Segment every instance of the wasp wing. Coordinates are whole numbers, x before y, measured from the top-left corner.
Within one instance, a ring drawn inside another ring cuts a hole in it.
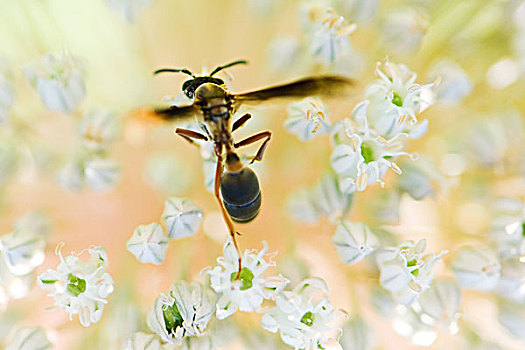
[[[186,119],[195,116],[195,109],[193,104],[188,106],[184,106],[180,107],[176,106],[171,106],[163,108],[154,108],[154,114],[158,117],[162,119],[171,121],[176,120]]]
[[[179,107],[177,106],[173,106],[158,108],[153,108],[149,107],[141,108],[137,109],[134,114],[139,120],[146,121],[180,121],[194,117],[195,113],[195,109],[193,105]]]
[[[320,76],[318,77],[310,77],[301,79],[294,82],[279,85],[255,91],[235,95],[235,99],[236,105],[245,104],[245,103],[252,104],[266,101],[274,99],[293,98],[301,98],[311,96],[337,96],[345,95],[349,89],[356,85],[352,80],[344,77],[334,76]]]

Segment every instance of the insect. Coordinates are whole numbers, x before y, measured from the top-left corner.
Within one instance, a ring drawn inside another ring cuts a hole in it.
[[[200,124],[201,132],[180,128],[174,131],[190,143],[195,144],[195,139],[212,142],[217,161],[214,183],[214,193],[236,249],[239,254],[239,274],[241,270],[241,255],[237,241],[234,223],[245,223],[251,221],[258,215],[261,205],[261,192],[259,182],[255,172],[243,164],[235,150],[262,140],[262,143],[250,163],[261,161],[272,135],[270,131],[263,131],[235,143],[232,134],[251,118],[251,114],[246,113],[232,124],[232,117],[241,104],[254,104],[265,101],[282,98],[299,98],[314,95],[332,95],[339,94],[354,84],[350,79],[334,76],[323,76],[306,78],[289,83],[240,94],[233,94],[228,91],[223,80],[215,77],[218,72],[236,65],[248,63],[244,60],[237,60],[214,69],[209,75],[197,76],[188,69],[179,69],[165,68],[156,70],[154,74],[169,72],[186,74],[192,77],[182,84],[183,93],[194,102],[190,105],[181,107],[175,106],[155,109],[153,114],[165,120],[179,120],[200,114],[202,120]]]

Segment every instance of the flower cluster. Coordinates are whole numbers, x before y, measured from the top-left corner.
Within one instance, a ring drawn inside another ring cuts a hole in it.
[[[61,251],[63,244],[59,244],[56,249],[56,253],[60,259],[60,263],[56,270],[49,269],[38,277],[39,286],[52,293],[48,294],[55,299],[55,305],[60,307],[70,314],[70,320],[74,314],[78,314],[80,322],[84,327],[88,327],[92,323],[97,323],[100,319],[107,301],[105,299],[113,292],[114,286],[111,276],[105,272],[107,265],[107,255],[105,249],[101,246],[89,248],[90,258],[88,261],[84,261],[76,254],[68,256],[64,259],[62,256]]]
[[[28,293],[34,279],[34,269],[43,263],[44,259],[45,237],[48,229],[46,220],[37,213],[30,213],[18,219],[14,226],[13,232],[0,237],[0,310],[6,306],[9,298],[22,298]]]
[[[499,317],[500,323],[518,338],[524,338],[522,315],[525,311],[525,240],[524,236],[525,206],[522,201],[512,198],[502,198],[494,202],[493,210],[494,216],[490,231],[491,245],[463,246],[458,250],[452,263],[452,269],[462,287],[487,292],[491,292],[499,297]]]
[[[378,266],[380,270],[380,284],[386,289],[391,292],[396,302],[408,306],[415,302],[420,294],[430,287],[433,277],[433,267],[440,259],[441,255],[446,253],[446,250],[439,254],[429,253],[422,254],[426,247],[426,240],[423,239],[416,243],[412,241],[403,242],[398,247],[386,248],[379,250],[376,257]]]
[[[309,278],[300,283],[291,291],[285,291],[279,294],[276,299],[276,305],[265,313],[262,318],[261,323],[263,328],[273,333],[280,332],[281,339],[287,344],[297,349],[324,349],[329,340],[326,334],[334,328],[329,325],[335,320],[336,316],[332,305],[327,296],[329,292],[325,283],[322,279],[314,278]]]
[[[259,252],[246,250],[241,260],[241,267],[240,275],[237,277],[239,270],[239,256],[230,238],[224,244],[223,252],[224,256],[217,259],[218,265],[207,271],[210,277],[211,287],[219,296],[216,307],[216,315],[218,319],[223,319],[233,314],[239,310],[246,312],[256,311],[261,307],[263,300],[273,300],[288,285],[288,280],[281,275],[264,277],[263,275],[269,267],[275,266],[275,263],[271,261],[266,261],[265,257],[268,248],[265,244]]]
[[[310,141],[314,136],[328,133],[330,129],[330,123],[327,117],[327,111],[321,100],[317,98],[310,97],[294,103],[290,104],[288,108],[288,119],[284,122],[284,126],[287,131],[297,136],[302,141]]]
[[[152,263],[158,265],[164,261],[169,242],[168,237],[172,239],[180,239],[194,235],[199,229],[202,218],[202,212],[191,200],[172,197],[165,200],[165,208],[161,218],[162,222],[166,228],[168,234],[166,235],[162,226],[157,223],[152,223],[148,225],[142,225],[135,229],[131,237],[126,244],[127,249],[143,263]]]
[[[4,350],[34,350],[38,349],[45,350],[53,350],[53,345],[50,341],[44,329],[37,327],[24,327],[17,330],[13,336],[10,342]]]
[[[25,74],[30,83],[38,92],[45,106],[51,111],[74,115],[82,114],[82,118],[78,123],[77,136],[81,143],[79,147],[75,147],[62,157],[66,158],[57,173],[57,181],[63,187],[70,190],[80,190],[86,187],[96,191],[103,191],[113,188],[120,177],[120,169],[117,163],[108,157],[110,145],[120,136],[120,123],[114,113],[101,109],[92,110],[88,113],[80,113],[79,108],[86,95],[85,82],[85,74],[82,62],[79,58],[67,53],[59,55],[48,54],[28,64],[25,68]]]
[[[331,156],[332,167],[339,175],[341,188],[343,192],[363,191],[367,186],[375,182],[383,183],[382,178],[388,168],[400,174],[401,170],[394,161],[396,157],[404,155],[414,158],[415,156],[404,151],[406,139],[420,138],[427,130],[428,120],[418,122],[417,115],[428,106],[429,102],[423,96],[431,94],[431,89],[436,83],[421,86],[414,84],[417,75],[403,65],[397,65],[387,61],[384,65],[384,72],[379,63],[375,72],[380,78],[369,85],[365,93],[365,100],[357,105],[352,114],[352,119],[345,119],[334,126],[333,135],[334,149]]]
[[[340,259],[347,264],[353,264],[362,260],[376,250],[380,244],[378,239],[365,224],[353,222],[341,222],[338,226],[332,240]]]
[[[118,164],[113,160],[108,158],[109,146],[120,136],[120,126],[114,114],[104,110],[94,110],[84,115],[78,126],[78,135],[82,142],[82,146],[80,150],[69,159],[66,162],[59,170],[57,176],[58,182],[67,189],[72,190],[80,190],[85,187],[87,187],[95,191],[103,191],[111,189],[116,183],[120,177],[120,169]]]
[[[330,171],[322,177],[312,188],[301,189],[292,194],[288,201],[288,209],[293,216],[298,220],[308,223],[314,223],[318,221],[321,216],[327,216],[331,222],[337,222],[345,217],[351,206],[353,194],[345,193],[341,192],[337,176]]]
[[[285,72],[294,71],[300,71],[305,68],[311,69],[317,66],[330,67],[346,75],[353,75],[358,65],[359,58],[352,44],[350,36],[357,28],[355,24],[348,24],[344,17],[331,8],[326,8],[315,2],[304,3],[300,8],[299,13],[303,36],[298,37],[285,35],[275,38],[270,47],[271,66],[276,70]]]
[[[65,53],[60,55],[54,55],[50,54],[43,56],[38,60],[33,61],[25,69],[25,73],[27,78],[31,84],[38,92],[45,106],[49,109],[53,111],[70,114],[74,112],[85,97],[84,69],[78,57]]]
[[[211,291],[200,284],[196,282],[189,284],[182,281],[173,284],[168,294],[161,294],[155,301],[152,308],[148,314],[147,321],[148,327],[161,338],[163,342],[175,344],[180,344],[185,337],[196,336],[200,336],[204,331],[210,319],[215,311],[215,297]]]
[[[314,20],[309,31],[311,37],[309,48],[310,54],[319,62],[326,66],[330,65],[343,57],[347,56],[352,50],[349,35],[356,30],[356,25],[348,25],[343,17],[338,15],[333,9],[327,9],[323,15],[319,20]]]

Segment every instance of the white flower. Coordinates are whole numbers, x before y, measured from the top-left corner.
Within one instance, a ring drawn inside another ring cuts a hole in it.
[[[436,324],[441,323],[445,325],[451,334],[456,334],[459,330],[457,322],[460,316],[459,310],[461,298],[461,293],[460,288],[457,282],[449,279],[435,279],[429,288],[419,296],[417,303],[413,305],[414,309],[420,312],[420,317],[427,324]]]
[[[412,344],[420,346],[430,346],[435,342],[437,335],[434,325],[428,323],[428,318],[422,317],[420,313],[412,307],[407,307],[403,305],[397,305],[394,310],[394,313],[391,317],[393,330],[402,336],[407,337]]]
[[[23,327],[16,331],[13,338],[10,342],[6,347],[5,350],[49,350],[53,349],[53,345],[47,337],[45,330],[39,327]]]
[[[377,342],[374,331],[370,326],[365,323],[361,317],[355,316],[344,325],[342,329],[342,335],[339,341],[344,350],[371,350],[376,348]]]
[[[397,137],[387,140],[377,134],[366,125],[364,129],[349,120],[344,120],[334,128],[335,131],[334,138],[337,143],[332,152],[330,161],[333,169],[339,174],[339,182],[340,188],[343,193],[351,193],[355,191],[362,191],[370,184],[378,182],[383,186],[382,178],[389,167],[398,174],[402,171],[392,160],[399,156],[406,155],[414,159],[415,156],[403,151],[403,144],[398,136]],[[339,136],[341,128],[344,132]]]
[[[514,256],[505,259],[501,261],[501,265],[500,278],[497,284],[496,291],[497,294],[514,302],[522,304],[525,304],[525,262],[521,257]]]
[[[494,251],[485,247],[475,247],[465,246],[460,248],[452,262],[451,267],[458,281],[462,287],[474,289],[482,291],[488,291],[492,290],[497,286],[500,276],[500,272],[501,266]]]
[[[399,187],[402,191],[407,192],[410,196],[416,200],[421,200],[435,193],[434,187],[437,187],[442,190],[446,190],[449,183],[443,175],[439,171],[431,161],[425,158],[420,158],[413,162],[404,160],[404,159],[399,162],[399,166],[403,169],[403,172],[399,178]]]
[[[376,250],[379,245],[379,242],[377,238],[364,223],[344,221],[339,224],[333,237],[332,240],[340,259],[346,264],[353,264],[362,260],[371,253]]]
[[[10,298],[17,299],[25,297],[29,292],[32,286],[34,281],[34,277],[33,273],[29,273],[25,275],[19,276],[12,274],[6,265],[5,260],[2,253],[0,251],[0,311],[3,311],[6,307],[8,303]]]
[[[161,350],[162,348],[161,344],[159,340],[156,335],[140,332],[136,332],[129,337],[126,345],[125,350]]]
[[[279,329],[281,338],[285,343],[297,349],[315,349],[324,348],[329,340],[326,334],[334,329],[329,324],[335,320],[336,316],[332,305],[327,296],[329,292],[324,281],[319,278],[311,278],[305,280],[295,287],[293,291],[284,291],[277,296],[276,302],[276,306],[267,311],[263,316],[261,320],[261,324],[263,328],[271,332],[276,333]]]
[[[183,199],[172,197],[165,201],[165,208],[162,217],[162,221],[167,230],[168,237],[175,239],[180,239],[194,235],[198,231],[203,217],[202,210],[196,206],[193,202],[187,199]]]
[[[58,184],[62,187],[68,190],[73,191],[78,191],[82,189],[84,184],[84,165],[82,161],[78,159],[72,159],[64,164],[58,171],[56,177]]]
[[[120,126],[114,114],[110,112],[102,110],[94,110],[84,116],[79,125],[79,132],[87,149],[97,152],[105,150],[112,142],[116,140],[120,133]]]
[[[148,312],[147,321],[148,327],[160,337],[162,341],[174,344],[180,344],[185,336],[200,336],[204,331],[209,321],[215,310],[214,305],[215,298],[212,292],[196,282],[188,284],[182,280],[172,285],[167,295],[163,294],[156,299],[151,310]]]
[[[313,224],[319,220],[319,213],[317,208],[315,204],[315,199],[312,194],[312,190],[309,188],[301,188],[293,193],[288,199],[287,204],[287,208],[291,215],[300,222]]]
[[[399,8],[395,11],[389,12],[386,19],[382,21],[381,31],[383,35],[383,43],[391,50],[396,53],[405,55],[415,53],[419,47],[429,25],[428,21],[422,13],[421,11],[417,11],[410,7],[406,8]]]
[[[81,155],[68,160],[58,171],[57,176],[57,180],[60,185],[65,188],[72,191],[77,191],[82,190],[85,186],[95,191],[100,192],[108,191],[115,186],[121,175],[119,166],[114,160],[97,156],[85,158]]]
[[[128,21],[131,22],[135,20],[143,9],[154,1],[152,0],[106,0],[106,3],[116,11]]]
[[[492,221],[490,234],[492,239],[496,244],[498,248],[498,253],[502,258],[525,255],[525,232],[523,226],[525,222],[525,207],[523,201],[511,198],[501,198],[495,202],[493,207],[494,217]]]
[[[242,258],[241,263],[242,268],[238,280],[237,277],[239,270],[239,257],[230,237],[224,245],[223,252],[224,256],[217,258],[218,265],[207,271],[210,276],[211,286],[220,296],[216,306],[217,310],[216,315],[218,319],[223,319],[231,315],[237,311],[251,312],[259,309],[264,299],[274,299],[284,288],[289,281],[281,276],[276,276],[262,277],[263,273],[270,267],[276,266],[269,256],[269,261],[264,260],[267,250],[267,245],[263,242],[263,249],[258,252],[254,251],[246,250]]]
[[[19,276],[25,275],[31,272],[38,266],[42,264],[44,260],[45,236],[49,228],[47,220],[41,215],[35,212],[30,212],[16,220],[12,233],[0,237],[0,259],[3,259],[10,273]]]
[[[350,208],[352,200],[352,194],[346,193],[342,193],[339,185],[337,176],[330,172],[323,176],[312,188],[307,189],[303,189],[295,193],[288,201],[288,207],[290,211],[298,220],[313,223],[317,221],[320,215],[327,216],[330,221],[335,223],[345,216]]]
[[[316,60],[326,66],[331,65],[341,57],[345,55],[352,50],[350,38],[350,34],[356,29],[356,25],[347,25],[343,17],[338,15],[331,9],[327,9],[322,19],[313,25],[311,32],[311,37],[309,46],[310,52]]]
[[[521,304],[518,304],[506,301],[501,301],[499,307],[499,311],[498,318],[500,323],[515,337],[522,340],[525,339],[525,305]]]
[[[68,54],[56,55],[48,54],[29,64],[25,69],[25,73],[27,78],[33,87],[38,91],[43,102],[49,110],[65,113],[73,113],[85,97],[84,74],[82,67],[78,58]]]
[[[152,223],[148,225],[141,225],[135,229],[131,238],[127,241],[126,246],[127,250],[131,252],[141,263],[152,263],[158,265],[164,261],[169,242],[164,231],[160,225],[156,223]]]
[[[105,158],[100,158],[97,157],[86,160],[84,170],[85,178],[85,182],[88,187],[95,191],[107,191],[114,187],[120,176],[120,169],[118,164],[113,160]]]
[[[466,137],[467,141],[468,150],[474,160],[482,165],[489,167],[494,167],[502,161],[509,146],[508,138],[507,137],[505,127],[502,121],[497,119],[488,119],[482,120],[478,119],[468,130]]]
[[[442,259],[439,257],[447,252],[444,251],[439,254],[430,253],[422,254],[426,246],[426,240],[423,239],[418,242],[409,241],[401,243],[398,247],[392,248],[386,248],[377,252],[377,261],[380,272],[380,282],[383,287],[391,292],[395,300],[399,303],[409,307],[418,297],[423,292],[430,286],[433,278],[433,274],[432,270],[435,264]]]
[[[394,300],[391,293],[386,290],[378,284],[371,287],[371,303],[376,311],[378,311],[381,316],[389,318],[394,313],[394,309],[397,304]]]
[[[496,168],[508,166],[517,168],[521,167],[522,161],[521,153],[515,151],[520,148],[525,139],[525,130],[523,122],[523,117],[517,111],[509,110],[490,117],[482,118],[476,118],[471,124],[467,125],[465,131],[467,151],[476,165],[483,165],[481,166]]]
[[[327,112],[325,106],[319,98],[309,97],[297,102],[290,104],[288,108],[288,118],[284,123],[284,128],[289,132],[296,135],[301,141],[308,141],[317,135],[325,134],[330,131],[330,124],[327,116]]]
[[[438,77],[441,79],[440,83],[435,90],[437,102],[447,105],[455,105],[459,103],[472,92],[473,85],[466,73],[455,61],[448,59],[443,59],[437,62],[430,71],[429,76]]]
[[[362,126],[366,124],[380,136],[386,139],[391,139],[402,133],[413,139],[421,137],[427,130],[428,120],[418,123],[417,115],[430,106],[432,102],[433,89],[439,84],[439,80],[422,86],[415,83],[417,75],[409,70],[407,66],[386,61],[383,65],[377,63],[376,74],[380,77],[367,87],[365,94],[365,100],[356,106],[353,112],[353,118]]]
[[[73,314],[79,314],[80,323],[86,328],[92,323],[97,323],[100,319],[102,315],[104,307],[107,302],[105,298],[113,292],[114,288],[113,281],[109,274],[104,272],[107,266],[107,255],[103,246],[89,248],[90,258],[88,261],[81,260],[77,253],[63,258],[61,253],[62,243],[57,246],[56,252],[60,259],[60,263],[55,270],[49,269],[38,277],[38,282],[41,287],[51,292],[49,295],[55,299],[55,306],[59,306],[70,314],[70,320]]]
[[[208,336],[203,336],[199,337],[193,337],[187,338],[181,345],[176,347],[177,350],[209,350],[222,349],[223,347],[216,346],[215,338]],[[165,345],[166,350],[171,350],[172,348]]]
[[[204,184],[207,190],[212,193],[214,192],[214,184],[217,161],[215,157],[209,157],[211,158],[206,158],[203,163],[204,180]]]
[[[34,270],[34,268],[42,264],[44,260],[45,239],[37,232],[21,230],[15,230],[14,232],[3,236],[0,239],[0,250],[10,272],[16,275],[24,275]]]

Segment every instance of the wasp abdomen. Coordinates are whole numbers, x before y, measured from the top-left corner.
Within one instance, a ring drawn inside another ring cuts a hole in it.
[[[234,221],[240,223],[246,223],[251,221],[258,215],[261,204],[261,193],[259,183],[256,174],[250,169],[246,167],[237,172],[225,172],[221,178],[221,192],[223,202],[229,214]]]

